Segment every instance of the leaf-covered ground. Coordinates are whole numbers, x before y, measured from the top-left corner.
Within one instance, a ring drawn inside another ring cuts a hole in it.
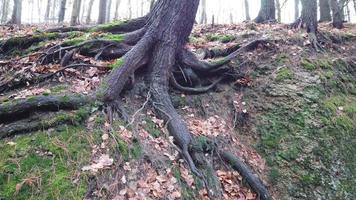
[[[191,36],[189,47],[199,52],[200,48],[224,48],[261,38],[272,40],[269,46],[263,46],[236,59],[230,65],[240,69],[243,76],[236,81],[221,84],[214,91],[200,95],[188,95],[172,91],[174,105],[184,117],[192,133],[203,144],[207,138],[213,139],[222,148],[227,149],[244,160],[266,184],[276,199],[354,199],[356,188],[356,125],[356,26],[347,24],[343,31],[331,30],[328,24],[322,24],[321,32],[325,38],[325,51],[317,52],[311,49],[304,31],[290,31],[283,25],[258,25],[246,22],[246,24],[217,26],[197,26]],[[132,117],[129,126],[116,119],[114,127],[110,127],[98,103],[83,113],[63,113],[63,115],[74,115],[73,120],[81,119],[82,115],[89,115],[87,121],[76,126],[64,126],[2,140],[0,146],[0,199],[90,199],[94,197],[103,199],[207,199],[207,194],[201,182],[192,175],[180,156],[161,120],[157,119],[153,112],[145,107],[148,94],[142,94],[137,86],[123,100]],[[110,65],[116,61],[99,61],[77,55],[76,60],[102,66],[108,66],[107,69],[88,67],[66,70],[48,81],[1,95],[0,99],[2,103],[36,95],[81,93],[88,94],[95,90],[103,78],[110,70]],[[19,72],[24,77],[53,72],[61,68],[59,64],[43,65],[33,64],[42,48],[55,45],[64,39],[50,38],[23,51],[12,52],[12,56],[0,60],[0,82],[4,82]],[[223,190],[223,199],[257,199],[256,195],[246,184],[240,175],[216,159],[212,161]],[[11,29],[3,27],[0,33],[5,39],[15,32],[20,35],[36,33],[37,27],[15,28]]]

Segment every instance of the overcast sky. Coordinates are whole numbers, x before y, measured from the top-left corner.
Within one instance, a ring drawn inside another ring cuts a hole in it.
[[[207,0],[207,9],[208,21],[211,21],[213,14],[215,17],[215,23],[230,23],[230,12],[232,15],[235,23],[243,21],[245,17],[244,8],[244,0]],[[23,9],[24,7],[23,19],[22,19],[24,23],[36,23],[43,22],[44,16],[47,0],[23,0]],[[294,0],[288,0],[284,7],[282,11],[282,23],[291,23],[294,19]],[[143,10],[141,4],[142,0],[131,0],[132,4],[132,13],[133,17],[141,16],[142,12],[147,13],[149,9],[149,4],[150,0],[143,0]],[[260,0],[249,0],[250,4],[250,14],[252,19],[256,17],[260,6]],[[120,18],[128,18],[128,0],[122,0],[119,9],[119,14]],[[94,4],[92,14],[92,20],[95,21],[98,16],[98,7],[99,0],[94,0]],[[67,0],[66,20],[68,21],[71,13],[71,5],[74,0]],[[353,6],[354,5],[350,4],[350,11],[352,11],[352,22],[356,22],[356,19]],[[113,18],[115,6],[116,0],[112,0],[111,11],[111,15]],[[82,0],[83,2],[82,10],[87,8],[89,0]],[[57,7],[52,13],[56,15],[58,14],[58,4]],[[197,19],[201,18],[198,10]],[[29,3],[34,1],[34,4]],[[84,18],[86,14],[84,11]]]

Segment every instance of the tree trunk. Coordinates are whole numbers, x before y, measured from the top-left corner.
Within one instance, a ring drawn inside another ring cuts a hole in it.
[[[7,0],[3,0],[3,2],[1,10],[1,18],[0,23],[5,23],[7,21],[8,17],[9,5],[9,1]]]
[[[86,19],[86,23],[89,24],[91,20],[91,14],[94,1],[95,0],[90,0],[89,2],[87,14]]]
[[[132,19],[132,7],[131,0],[128,0],[128,10],[129,14],[128,18],[131,19]]]
[[[308,33],[312,33],[316,34],[317,32],[318,25],[317,20],[317,1],[315,0],[302,0],[302,21],[306,24],[306,28]]]
[[[300,14],[300,9],[299,8],[300,4],[300,0],[294,0],[294,12],[295,16],[294,14],[294,20],[297,20],[299,18]]]
[[[277,17],[277,21],[280,22],[281,22],[281,7],[280,0],[276,0],[275,3],[276,3]]]
[[[110,17],[111,11],[112,0],[108,0],[107,6],[106,17],[106,22],[110,22],[110,19],[111,15]]]
[[[201,9],[202,7],[201,17],[200,24],[207,24],[207,20],[206,7],[206,0],[201,0]]]
[[[330,7],[329,0],[319,0],[320,17],[320,22],[326,22],[331,21],[331,11]]]
[[[64,20],[66,8],[66,1],[68,0],[61,0],[59,11],[58,20],[59,23],[62,23]]]
[[[118,13],[118,9],[120,5],[121,1],[122,0],[116,0],[115,9],[114,19],[117,20],[119,16]]]
[[[14,6],[13,8],[11,20],[8,22],[11,24],[15,24],[19,25],[21,24],[22,10],[22,0],[14,0]]]
[[[48,21],[50,13],[51,7],[51,3],[52,5],[51,0],[47,0],[46,11],[45,12],[45,16],[44,17],[45,21]]]
[[[332,19],[333,27],[338,29],[342,29],[343,27],[343,23],[341,11],[341,8],[340,8],[338,0],[329,0],[330,5],[332,12]]]
[[[79,24],[79,17],[81,5],[81,0],[74,0],[73,5],[72,13],[71,16],[70,25],[73,26]]]
[[[150,11],[152,11],[154,6],[155,0],[151,0],[150,3]]]
[[[99,9],[99,10],[98,24],[102,24],[105,23],[106,14],[106,10],[107,0],[100,0]]]
[[[249,5],[249,1],[248,0],[244,0],[244,2],[245,8],[244,6],[245,10],[245,20],[250,21],[251,20],[250,16]]]
[[[256,19],[255,20],[256,23],[261,23],[272,22],[276,20],[275,17],[275,1],[273,0],[261,0],[261,5],[259,13]]]

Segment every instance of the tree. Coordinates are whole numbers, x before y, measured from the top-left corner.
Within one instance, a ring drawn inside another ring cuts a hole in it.
[[[252,19],[250,17],[249,4],[248,0],[244,0],[245,15],[245,20],[249,21]]]
[[[111,15],[110,17],[111,9],[112,0],[108,0],[107,6],[106,17],[106,22],[110,22],[110,19]]]
[[[65,14],[66,8],[66,1],[68,0],[61,0],[60,5],[58,17],[58,22],[61,23],[64,21]]]
[[[259,13],[256,19],[255,20],[256,23],[261,23],[272,22],[276,21],[275,14],[275,9],[276,9],[275,5],[275,1],[273,0],[261,0],[261,5]]]
[[[22,10],[22,0],[14,0],[14,4],[12,14],[11,20],[7,23],[12,24],[19,24],[17,25],[21,24]]]
[[[131,19],[132,19],[132,7],[131,0],[128,0],[128,10],[129,14],[128,18]]]
[[[297,20],[298,19],[300,15],[300,11],[299,7],[300,3],[300,0],[294,0],[294,12],[295,16],[294,14],[294,20]]]
[[[5,23],[7,21],[9,8],[9,1],[7,0],[2,0],[1,14],[0,23]]]
[[[120,5],[121,1],[122,0],[116,0],[115,8],[114,19],[117,20],[118,18],[118,9]]]
[[[79,24],[79,17],[81,6],[81,0],[74,0],[73,4],[71,17],[70,24],[71,26]]]
[[[207,24],[207,20],[206,5],[206,0],[202,0],[201,3],[202,12],[201,13],[201,17],[200,24]]]
[[[102,24],[105,23],[106,19],[106,13],[107,9],[106,11],[107,5],[107,0],[100,0],[99,7],[99,11],[98,24]]]
[[[319,0],[320,17],[320,22],[326,22],[331,21],[331,12],[330,7],[329,0]]]
[[[87,24],[90,23],[91,19],[92,8],[93,6],[94,0],[90,0],[88,5],[88,9],[86,18],[86,22]]]
[[[281,7],[280,0],[275,0],[277,13],[277,21],[280,22],[281,22],[281,12],[282,8]]]
[[[45,13],[45,17],[44,18],[46,22],[49,18],[51,7],[52,1],[51,0],[47,0],[47,3]]]
[[[332,14],[332,23],[334,28],[341,29],[343,28],[343,21],[342,12],[341,14],[342,9],[340,8],[338,0],[329,0],[330,6],[331,6]]]

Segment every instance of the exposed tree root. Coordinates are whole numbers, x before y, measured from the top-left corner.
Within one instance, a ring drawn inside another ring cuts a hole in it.
[[[173,74],[172,73],[170,80],[171,85],[176,89],[177,89],[184,92],[191,93],[203,93],[207,92],[215,87],[219,82],[223,80],[223,77],[220,77],[211,84],[212,85],[197,88],[185,87],[179,84],[176,80]]]
[[[260,199],[265,200],[271,200],[273,199],[269,192],[262,182],[252,171],[246,164],[237,157],[232,154],[228,152],[220,152],[220,154],[225,161],[230,164],[232,168],[239,172],[242,177],[246,179],[247,182],[251,187],[259,196]]]
[[[78,109],[83,106],[89,104],[93,102],[94,98],[89,96],[84,96],[74,95],[72,96],[37,96],[28,98],[23,100],[19,100],[12,102],[7,102],[0,104],[0,123],[15,121],[21,119],[30,115],[36,111],[50,111],[69,110],[73,110]]]

